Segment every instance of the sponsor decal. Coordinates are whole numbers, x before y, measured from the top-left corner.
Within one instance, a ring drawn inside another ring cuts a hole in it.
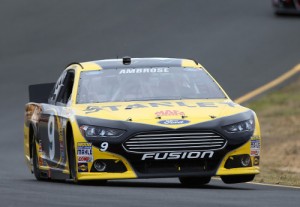
[[[174,125],[187,124],[191,122],[187,120],[172,119],[174,120],[163,120],[158,122],[159,124],[170,125]]]
[[[65,153],[63,140],[62,142],[61,140],[59,141],[60,145],[60,155],[62,160],[65,160]]]
[[[42,148],[42,143],[40,139],[39,141],[39,150],[37,151],[42,152],[43,151]]]
[[[139,68],[135,69],[124,69],[120,70],[119,74],[129,74],[146,73],[169,73],[169,68]]]
[[[81,142],[77,144],[77,151],[78,163],[82,163],[93,162],[92,144],[92,143],[85,142]]]
[[[256,137],[252,137],[251,140],[250,155],[253,156],[259,156],[260,154],[260,139],[259,139]]]
[[[253,162],[254,166],[258,166],[259,165],[260,157],[259,156],[255,156]]]
[[[41,140],[39,140],[38,149],[39,153],[38,154],[38,162],[39,166],[47,166],[47,163],[45,159],[46,159],[45,152],[43,151],[42,144]]]
[[[43,166],[43,159],[40,157],[38,157],[38,160],[39,166]]]
[[[251,140],[251,149],[260,149],[260,140]]]
[[[78,163],[78,172],[88,172],[88,164],[86,163]]]
[[[60,157],[61,155],[61,160],[65,161],[65,152],[61,152]]]
[[[170,160],[189,159],[199,159],[212,158],[214,154],[214,151],[203,151],[201,152],[174,152],[156,153],[146,153],[142,156],[141,160],[147,160],[151,159],[154,160]]]
[[[252,135],[251,140],[260,140],[260,136],[253,136]]]
[[[64,144],[63,140],[59,140],[60,148],[62,151],[64,148]]]
[[[216,103],[212,102],[195,102],[194,104],[190,104],[190,105],[182,101],[179,101],[175,102],[151,102],[144,104],[133,104],[121,107],[120,109],[121,105],[116,105],[98,106],[94,106],[90,105],[84,110],[86,114],[93,113],[97,112],[101,110],[118,111],[121,109],[133,109],[150,108],[169,107],[177,107],[198,108],[215,108],[219,107]],[[221,104],[227,105],[231,107],[235,107],[235,105],[237,105],[232,102],[222,102]]]
[[[46,160],[43,159],[43,161],[42,165],[44,166],[48,166],[48,165],[46,161]]]
[[[78,163],[82,163],[93,162],[93,157],[89,156],[78,156]]]
[[[177,110],[162,110],[164,111],[159,111],[154,114],[157,116],[185,116],[185,113]]]
[[[260,150],[251,150],[250,155],[253,156],[259,156],[260,154]]]

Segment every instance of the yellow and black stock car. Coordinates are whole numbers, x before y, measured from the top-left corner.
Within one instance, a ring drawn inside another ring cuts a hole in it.
[[[51,179],[70,180],[76,182],[87,180],[98,180],[146,178],[178,177],[181,183],[187,185],[199,185],[209,183],[212,176],[219,176],[226,183],[250,182],[259,171],[260,148],[261,138],[258,120],[254,112],[233,102],[205,69],[196,61],[184,59],[158,58],[134,58],[126,57],[122,59],[112,59],[70,64],[63,72],[55,84],[45,84],[33,85],[29,87],[30,101],[26,106],[24,130],[24,145],[27,164],[38,180]]]

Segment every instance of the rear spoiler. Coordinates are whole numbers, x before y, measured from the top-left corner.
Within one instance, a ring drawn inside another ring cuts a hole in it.
[[[28,90],[29,88],[29,102],[42,103],[48,103],[48,99],[51,92],[52,91],[55,84],[56,83],[44,83],[46,84],[41,84],[29,85]]]

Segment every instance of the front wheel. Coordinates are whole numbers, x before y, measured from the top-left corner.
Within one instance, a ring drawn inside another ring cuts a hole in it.
[[[255,175],[230,175],[228,176],[221,176],[222,181],[227,184],[241,183],[248,182],[252,181],[254,179]]]
[[[209,183],[211,179],[211,177],[179,177],[179,179],[182,185],[187,186],[199,186],[204,185]]]

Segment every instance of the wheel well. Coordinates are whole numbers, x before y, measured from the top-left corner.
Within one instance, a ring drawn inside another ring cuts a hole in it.
[[[29,146],[30,158],[32,158],[32,149],[31,145],[33,141],[34,130],[32,124],[30,124],[29,131]]]

